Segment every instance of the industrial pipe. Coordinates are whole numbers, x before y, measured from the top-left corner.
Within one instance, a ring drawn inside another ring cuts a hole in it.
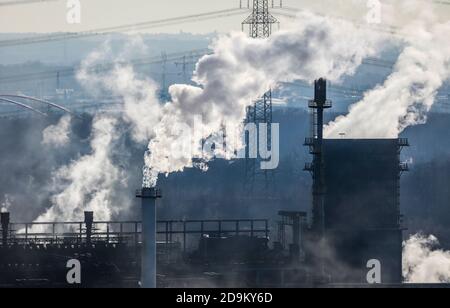
[[[156,288],[156,200],[162,197],[160,189],[154,188],[144,188],[136,193],[136,197],[141,198],[142,216],[142,248],[141,271],[141,288]]]
[[[94,212],[85,211],[84,214],[84,220],[86,228],[86,241],[87,245],[89,245],[91,244],[92,234],[92,230],[94,219]]]
[[[0,222],[1,220],[2,232],[2,244],[3,246],[7,246],[8,242],[8,234],[10,219],[10,213],[6,212],[2,212],[1,215]]]

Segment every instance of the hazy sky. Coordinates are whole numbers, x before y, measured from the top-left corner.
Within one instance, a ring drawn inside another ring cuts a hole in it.
[[[11,5],[4,5],[4,3],[34,0],[0,0],[0,32],[37,32],[80,31],[155,20],[239,7],[239,0],[80,0],[82,7],[82,23],[78,25],[71,25],[66,22],[67,0],[50,0],[46,2],[42,2]],[[283,0],[285,7],[310,8],[316,11],[325,12],[330,9],[333,15],[346,15],[356,19],[365,16],[367,0]],[[177,32],[181,31],[199,33],[209,33],[215,31],[223,32],[240,29],[240,23],[246,14],[244,13],[240,16],[235,16],[217,19],[190,23],[174,26],[168,26],[150,29],[146,32]],[[440,9],[446,17],[450,18],[450,6],[443,5]],[[242,0],[245,4],[248,0]],[[274,0],[277,4],[279,0]]]

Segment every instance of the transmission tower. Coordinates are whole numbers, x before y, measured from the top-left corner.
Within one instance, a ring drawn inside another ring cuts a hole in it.
[[[255,39],[265,39],[271,36],[273,24],[278,23],[277,19],[270,14],[269,9],[269,0],[253,0],[252,14],[243,21],[242,26],[243,32],[246,25],[248,26],[249,36]],[[262,185],[265,192],[274,187],[274,170],[261,170],[260,167],[261,158],[254,159],[250,158],[246,154],[245,173],[245,189],[248,194],[252,194],[255,190],[256,186]],[[271,146],[272,103],[272,91],[270,90],[266,93],[251,106],[247,110],[246,123],[255,123],[258,128],[261,123],[266,123],[268,128],[268,140],[267,144]],[[248,6],[251,4],[248,0]],[[273,8],[274,3],[271,1]],[[259,149],[259,140],[258,147]]]
[[[180,74],[183,78],[183,82],[186,83],[188,83],[190,78],[188,77],[192,74],[192,70],[190,70],[191,66],[196,64],[198,62],[196,61],[195,60],[194,55],[191,53],[189,57],[190,59],[185,55],[184,54],[183,58],[181,62],[175,62],[175,64],[177,67],[181,67],[182,72]]]
[[[162,52],[161,55],[161,68],[162,72],[161,77],[161,82],[160,97],[161,101],[166,102],[169,98],[169,96],[167,86],[167,54],[166,52]]]

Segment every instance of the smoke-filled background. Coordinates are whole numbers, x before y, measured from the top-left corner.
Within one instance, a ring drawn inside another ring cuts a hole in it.
[[[277,187],[273,188],[273,199],[261,198],[261,190],[252,196],[243,196],[244,162],[239,160],[215,160],[201,152],[201,141],[213,135],[225,126],[236,128],[227,132],[227,144],[233,152],[243,146],[231,132],[238,132],[248,106],[269,88],[278,89],[283,83],[308,82],[324,76],[335,85],[359,77],[363,60],[368,57],[380,55],[390,47],[398,49],[394,68],[382,82],[366,91],[362,99],[351,106],[349,112],[341,115],[330,114],[326,133],[327,137],[372,138],[395,138],[400,135],[409,137],[413,147],[403,154],[412,163],[413,171],[404,177],[402,184],[402,209],[410,220],[410,233],[434,234],[444,247],[450,247],[450,233],[446,228],[450,215],[446,206],[449,195],[444,179],[448,178],[450,145],[446,138],[448,126],[448,115],[430,113],[439,90],[449,79],[450,44],[446,36],[450,27],[449,22],[440,18],[428,1],[384,1],[383,23],[396,25],[399,36],[386,35],[338,18],[320,16],[308,12],[300,13],[295,21],[285,26],[268,40],[254,40],[239,32],[218,36],[211,44],[212,54],[202,57],[196,65],[192,80],[189,84],[174,84],[168,88],[170,96],[166,101],[160,101],[158,83],[130,65],[130,59],[146,54],[152,47],[139,37],[131,37],[121,48],[113,48],[114,42],[105,41],[84,58],[76,75],[76,84],[93,97],[114,96],[123,105],[120,113],[100,113],[83,117],[54,116],[49,119],[26,118],[13,120],[2,119],[0,194],[3,198],[2,209],[11,211],[15,221],[60,221],[81,220],[84,210],[94,210],[97,220],[137,218],[139,214],[133,196],[133,191],[142,185],[142,168],[145,164],[145,185],[159,185],[166,191],[161,212],[165,218],[187,218],[274,217],[278,209],[310,210],[310,175],[301,172],[304,162],[311,160],[299,141],[308,134],[309,118],[305,112],[288,106],[276,111],[274,121],[280,123],[281,163],[275,174]],[[405,242],[405,278],[411,282],[449,281],[440,264],[448,264],[448,253],[436,249],[436,238],[415,235]],[[180,126],[194,128],[200,115],[200,134],[195,136],[187,153],[180,146]],[[95,69],[104,62],[114,62],[113,70],[107,72]]]

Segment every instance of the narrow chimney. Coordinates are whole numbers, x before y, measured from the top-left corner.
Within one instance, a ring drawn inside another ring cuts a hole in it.
[[[156,288],[156,200],[162,197],[160,189],[154,188],[144,188],[136,193],[137,198],[141,198],[142,216],[142,249],[141,272],[141,288]]]
[[[86,228],[86,242],[89,246],[91,243],[92,235],[92,231],[94,219],[94,212],[89,211],[85,211],[84,214],[84,220]]]
[[[2,244],[3,246],[7,246],[8,242],[8,238],[10,218],[10,213],[6,212],[3,212],[2,211],[0,221],[1,219],[2,233]]]

